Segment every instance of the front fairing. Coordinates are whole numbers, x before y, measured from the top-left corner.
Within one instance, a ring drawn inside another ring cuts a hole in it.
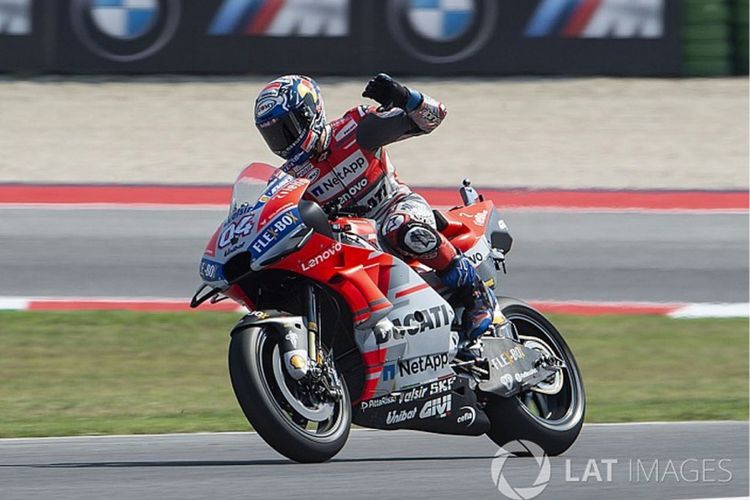
[[[250,260],[250,268],[254,271],[260,270],[299,247],[302,240],[311,232],[303,223],[297,207],[310,181],[303,179],[297,179],[267,165],[254,164],[244,169],[234,184],[230,212],[209,241],[199,267],[199,273],[204,283],[213,288],[227,288],[231,277],[225,275],[225,264],[236,256]]]

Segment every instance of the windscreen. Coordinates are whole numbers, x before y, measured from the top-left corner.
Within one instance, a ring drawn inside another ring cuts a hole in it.
[[[229,211],[230,215],[238,208],[245,203],[254,205],[265,191],[267,187],[269,179],[275,175],[286,175],[281,171],[269,165],[260,163],[253,163],[242,171],[235,182],[233,189],[230,209]]]

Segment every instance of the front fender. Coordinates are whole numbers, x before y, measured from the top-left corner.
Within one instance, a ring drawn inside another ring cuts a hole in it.
[[[304,377],[313,361],[308,358],[308,331],[305,323],[305,319],[301,316],[294,316],[286,312],[278,310],[257,310],[249,313],[240,320],[231,331],[230,336],[245,329],[256,327],[266,327],[276,335],[284,367],[291,377],[297,380]],[[295,365],[292,361],[292,356],[301,356],[305,361],[304,366]]]
[[[254,326],[269,326],[275,330],[280,332],[288,330],[287,325],[291,324],[296,328],[305,329],[304,320],[301,316],[294,316],[289,313],[279,310],[272,309],[268,310],[258,310],[252,311],[245,315],[232,329],[231,336],[237,331],[245,329]]]

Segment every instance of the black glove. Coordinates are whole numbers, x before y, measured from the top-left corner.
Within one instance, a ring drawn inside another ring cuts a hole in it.
[[[383,108],[388,109],[395,107],[405,109],[410,96],[410,92],[408,88],[394,80],[388,74],[380,73],[369,81],[362,95],[363,97],[372,99],[381,104]]]

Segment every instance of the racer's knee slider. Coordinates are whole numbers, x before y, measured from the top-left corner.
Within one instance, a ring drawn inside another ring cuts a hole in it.
[[[382,234],[388,245],[396,253],[404,257],[415,259],[427,266],[440,271],[446,268],[457,254],[455,249],[446,238],[431,225],[423,221],[413,218],[409,213],[397,212],[387,217],[382,227]]]
[[[436,229],[427,224],[417,221],[410,221],[401,226],[398,232],[398,240],[399,247],[413,255],[417,258],[434,254],[439,248],[441,241],[440,236]]]
[[[396,251],[412,258],[418,258],[432,254],[438,250],[441,241],[439,233],[429,225],[414,219],[409,214],[399,213],[395,213],[388,217],[382,227],[382,233],[389,245]]]

